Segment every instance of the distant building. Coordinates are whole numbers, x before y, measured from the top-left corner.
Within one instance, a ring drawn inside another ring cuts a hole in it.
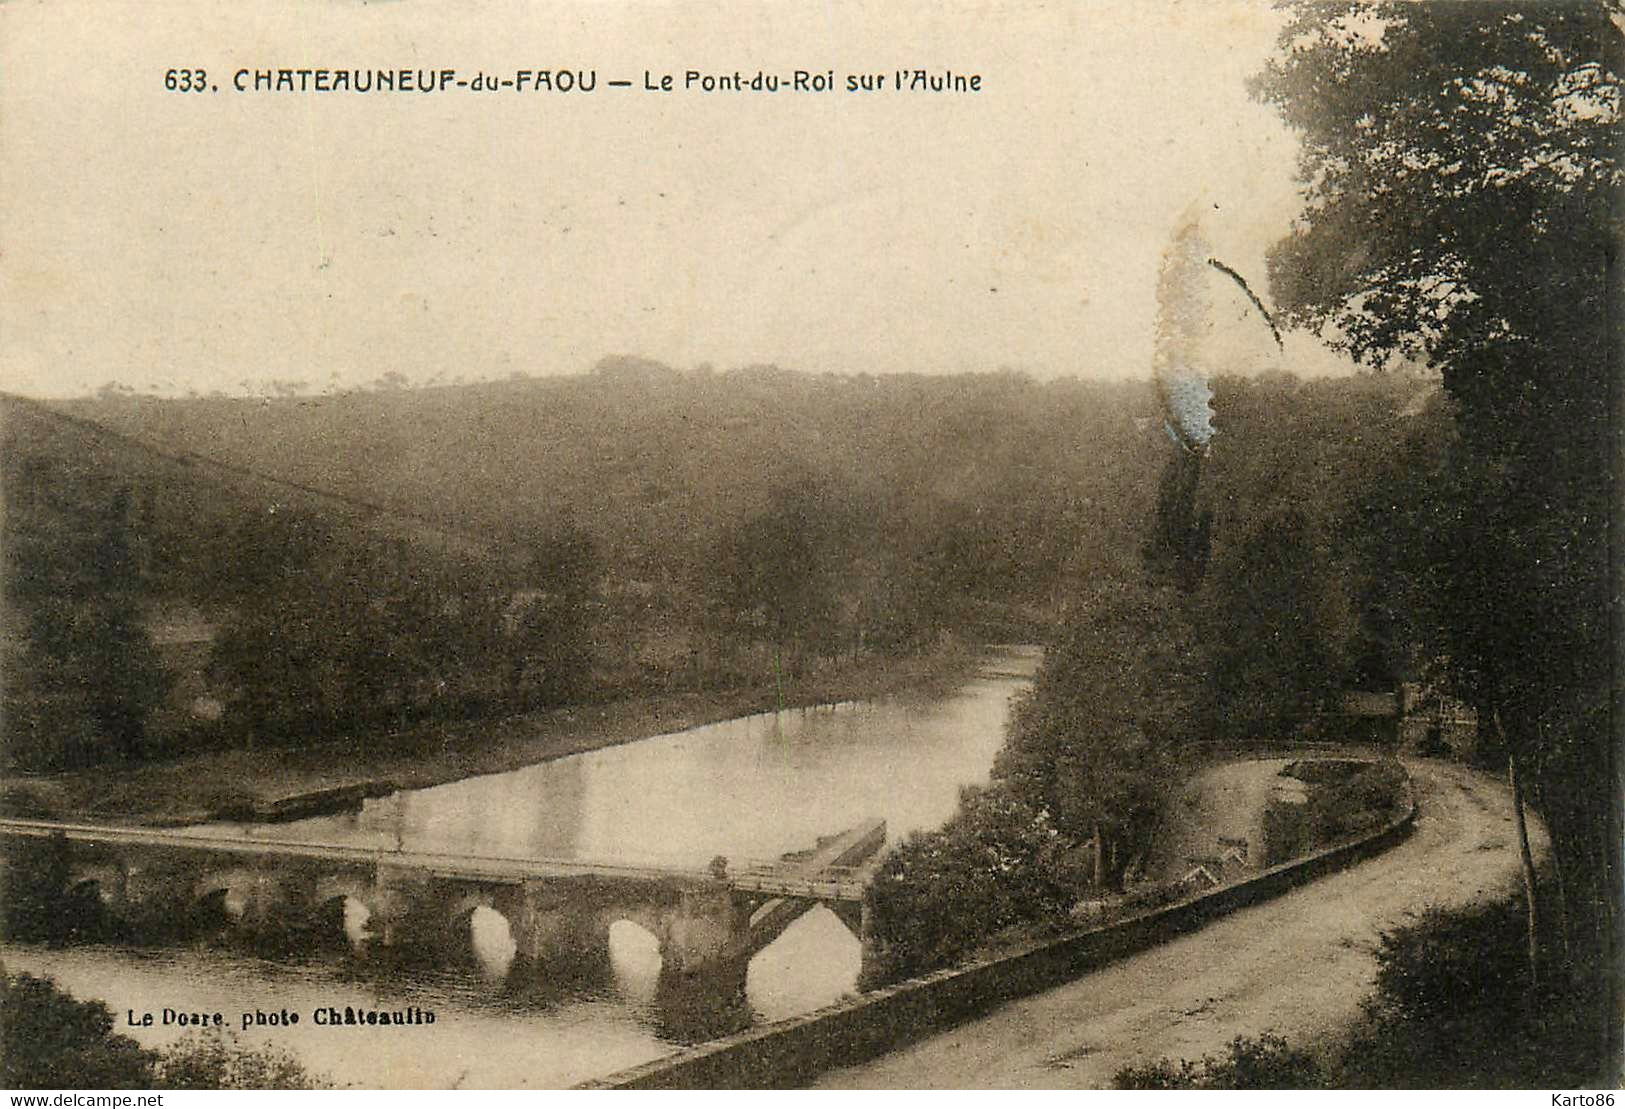
[[[1397,716],[1400,710],[1400,699],[1398,694],[1391,692],[1348,690],[1340,693],[1339,706],[1340,710],[1344,715],[1358,718],[1385,718]]]
[[[1434,687],[1419,682],[1403,683],[1400,689],[1401,708],[1400,741],[1403,750],[1425,753],[1442,753],[1446,751],[1458,756],[1468,756],[1476,750],[1478,735],[1478,716],[1476,710],[1461,700],[1451,697]]]
[[[1403,683],[1397,691],[1344,690],[1338,693],[1320,724],[1322,738],[1398,749],[1409,753],[1469,756],[1476,748],[1478,725],[1477,714],[1469,705],[1421,683]]]
[[[1395,692],[1344,690],[1338,694],[1332,706],[1327,737],[1338,741],[1392,748],[1400,743],[1400,699]]]

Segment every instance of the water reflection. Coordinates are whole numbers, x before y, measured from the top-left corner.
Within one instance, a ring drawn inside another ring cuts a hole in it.
[[[1007,699],[1036,665],[1035,653],[999,657],[996,670],[974,679],[954,696],[923,705],[902,702],[848,703],[740,718],[511,771],[365,801],[361,811],[282,824],[212,824],[194,829],[212,834],[353,845],[376,849],[648,863],[701,868],[719,853],[732,859],[768,859],[810,846],[815,838],[874,817],[885,817],[893,837],[939,825],[953,813],[960,785],[984,782],[1002,738]]]
[[[798,919],[776,940],[750,961],[745,990],[752,1007],[764,1020],[778,1020],[827,1005],[852,992],[861,968],[862,950],[859,940],[829,909],[819,906]]]
[[[646,929],[631,921],[621,920],[612,923],[609,930],[609,951],[617,987],[625,998],[636,1004],[647,1005],[654,1001],[663,963],[658,939]]]
[[[469,915],[468,925],[471,947],[482,972],[488,981],[502,982],[506,979],[513,964],[517,948],[508,920],[499,911],[483,905],[474,908]]]
[[[340,899],[343,934],[353,949],[360,949],[370,936],[368,926],[372,912],[360,899],[350,896],[345,896]]]

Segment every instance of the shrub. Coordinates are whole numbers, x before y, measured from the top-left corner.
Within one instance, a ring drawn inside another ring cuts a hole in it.
[[[872,950],[863,985],[864,989],[933,971],[963,960],[1001,931],[1043,920],[1063,921],[1089,879],[1081,859],[1045,815],[1015,800],[1004,789],[966,789],[957,814],[941,831],[913,834],[885,860],[866,893],[872,920]]]
[[[1588,1087],[1618,1080],[1608,1069],[1614,1047],[1608,1029],[1607,976],[1596,973],[1594,960],[1581,959],[1572,964],[1548,957],[1542,961],[1540,991],[1529,989],[1526,922],[1520,902],[1429,910],[1414,923],[1382,936],[1375,989],[1342,1057],[1336,1084],[1349,1087],[1486,1088]]]
[[[1121,1068],[1114,1077],[1113,1086],[1119,1089],[1199,1089],[1220,1090],[1269,1089],[1309,1089],[1324,1086],[1323,1075],[1313,1056],[1303,1050],[1290,1047],[1284,1038],[1267,1032],[1255,1039],[1239,1036],[1230,1041],[1226,1053],[1220,1056],[1206,1055],[1198,1062],[1183,1060],[1176,1064],[1165,1058],[1143,1066]]]
[[[1113,1083],[1127,1089],[1236,1089],[1321,1087],[1368,1089],[1583,1088],[1611,1085],[1618,1075],[1608,1071],[1613,1041],[1608,1036],[1606,978],[1554,960],[1542,968],[1542,990],[1533,994],[1528,987],[1522,908],[1514,902],[1449,910],[1429,909],[1416,922],[1382,936],[1375,992],[1364,1002],[1362,1015],[1344,1043],[1320,1062],[1274,1035],[1232,1041],[1228,1056],[1176,1063],[1167,1059],[1119,1071]]]
[[[153,1085],[164,1089],[313,1089],[331,1087],[331,1082],[310,1076],[296,1058],[286,1051],[273,1048],[245,1048],[231,1034],[212,1031],[185,1037],[165,1050],[153,1068]]]
[[[151,1066],[156,1056],[128,1037],[113,1033],[114,1016],[101,1001],[79,1001],[58,988],[52,979],[20,974],[6,977],[0,995],[0,1083],[11,1089],[85,1088],[96,1089],[151,1088]]]
[[[1311,807],[1315,815],[1315,834],[1320,843],[1330,843],[1374,829],[1394,811],[1401,796],[1406,778],[1403,768],[1393,762],[1362,766],[1339,781],[1317,782],[1310,786]]]
[[[231,1036],[206,1033],[184,1039],[158,1052],[143,1048],[134,1039],[113,1032],[114,1017],[103,1001],[80,1001],[59,988],[52,979],[20,974],[4,978],[0,997],[0,1085],[10,1089],[86,1088],[95,1089],[304,1089],[325,1087],[331,1083],[310,1077],[293,1056],[282,1050],[244,1048]]]
[[[1384,934],[1377,954],[1378,967],[1374,1004],[1384,1019],[1445,1027],[1478,1011],[1512,1012],[1523,1005],[1527,982],[1524,923],[1515,910],[1505,904],[1446,911],[1431,907],[1414,923]]]

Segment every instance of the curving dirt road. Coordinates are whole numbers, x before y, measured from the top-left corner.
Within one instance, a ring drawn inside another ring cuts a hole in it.
[[[1234,1036],[1276,1030],[1299,1044],[1341,1028],[1354,1018],[1376,972],[1374,955],[1380,932],[1404,923],[1429,905],[1455,906],[1513,891],[1520,883],[1518,850],[1509,791],[1501,780],[1448,763],[1410,759],[1419,807],[1412,836],[1383,854],[1062,986],[1003,1006],[989,1015],[862,1065],[827,1072],[816,1085],[827,1088],[1089,1088],[1107,1086],[1118,1067],[1163,1056],[1192,1058],[1221,1049]],[[1531,815],[1531,844],[1540,859],[1548,848],[1544,830]]]

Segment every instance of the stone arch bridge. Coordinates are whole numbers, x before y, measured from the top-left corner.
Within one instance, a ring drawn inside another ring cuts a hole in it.
[[[8,889],[34,888],[67,904],[91,905],[142,937],[162,934],[204,915],[254,939],[325,925],[337,930],[347,901],[363,910],[365,948],[412,960],[441,964],[469,956],[469,918],[482,907],[505,918],[516,952],[509,980],[528,973],[554,984],[600,973],[608,964],[608,930],[616,921],[630,920],[656,937],[662,960],[662,989],[741,994],[747,962],[803,914],[822,903],[863,942],[868,938],[862,898],[871,866],[887,836],[884,820],[870,820],[778,860],[706,869],[398,851],[201,834],[195,832],[0,818],[0,850]]]

